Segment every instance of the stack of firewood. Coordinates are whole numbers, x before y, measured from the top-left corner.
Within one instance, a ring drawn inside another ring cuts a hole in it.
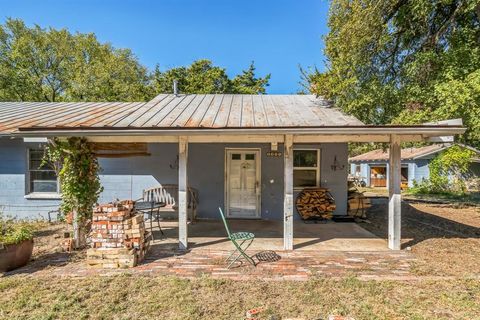
[[[123,201],[117,203],[101,205],[94,208],[90,237],[91,244],[91,248],[87,250],[87,263],[92,266],[97,266],[107,268],[124,268],[133,267],[142,261],[149,246],[150,235],[145,230],[143,214],[135,214],[133,211],[133,201]]]
[[[303,189],[297,197],[296,202],[296,206],[297,210],[300,215],[304,220],[316,219],[330,219],[332,216],[336,208],[335,201],[327,188],[307,188]]]

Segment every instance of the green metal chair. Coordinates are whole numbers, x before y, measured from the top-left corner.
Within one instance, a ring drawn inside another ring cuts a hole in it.
[[[242,256],[251,264],[256,267],[256,265],[253,259],[245,253],[248,248],[253,242],[255,235],[249,232],[241,232],[231,233],[228,226],[226,219],[223,212],[219,206],[219,211],[223,221],[227,233],[228,239],[234,244],[235,248],[231,253],[226,260],[226,262],[230,262],[227,268],[229,268]]]

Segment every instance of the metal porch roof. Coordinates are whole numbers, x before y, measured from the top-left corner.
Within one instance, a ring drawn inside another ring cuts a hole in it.
[[[199,94],[183,95],[161,94],[148,102],[83,102],[73,103],[53,102],[0,102],[0,133],[5,134],[12,133],[22,129],[26,130],[43,129],[153,129],[196,128],[299,128],[364,126],[362,122],[352,116],[347,115],[332,106],[327,100],[310,95],[265,95]]]

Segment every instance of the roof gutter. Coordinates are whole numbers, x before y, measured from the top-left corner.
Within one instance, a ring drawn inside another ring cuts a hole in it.
[[[53,137],[60,136],[62,137],[75,136],[163,136],[198,135],[264,135],[283,134],[306,135],[421,135],[429,137],[436,136],[450,136],[458,134],[462,134],[466,131],[466,127],[458,126],[430,125],[423,125],[421,126],[357,126],[335,127],[313,127],[301,128],[297,127],[279,128],[197,128],[193,129],[187,128],[158,128],[140,129],[118,128],[114,129],[110,128],[59,128],[20,128],[18,131],[6,134],[0,134],[1,136],[20,137]]]

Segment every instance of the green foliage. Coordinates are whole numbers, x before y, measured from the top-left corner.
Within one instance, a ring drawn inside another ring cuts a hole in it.
[[[34,229],[32,224],[26,221],[22,221],[11,218],[6,217],[0,212],[0,245],[6,245],[17,244],[27,240],[33,239],[33,235]]]
[[[22,20],[7,19],[4,25],[0,25],[0,100],[9,101],[140,101],[149,98],[152,94],[149,84],[149,76],[146,68],[139,64],[136,58],[129,49],[115,49],[109,44],[100,44],[94,34],[71,34],[68,30],[43,29],[38,26],[28,28]]]
[[[456,145],[455,145],[442,152],[434,159],[430,162],[429,167],[430,174],[428,180],[424,180],[419,183],[414,182],[414,187],[409,191],[414,194],[450,194],[463,195],[467,192],[465,181],[468,175],[472,158],[475,154],[472,150]]]
[[[93,206],[97,203],[98,198],[103,189],[98,175],[100,168],[92,146],[85,138],[72,137],[65,140],[56,139],[47,146],[44,160],[53,163],[60,181],[62,197],[61,212],[66,213],[76,211],[80,219],[86,219],[91,218],[92,210]]]
[[[225,69],[214,65],[210,60],[203,59],[195,61],[188,67],[178,67],[167,70],[163,72],[157,67],[154,73],[154,84],[155,92],[168,93],[173,93],[172,82],[177,79],[179,92],[186,94],[195,93],[199,94],[216,93],[231,93],[252,94],[265,93],[265,89],[268,85],[270,75],[266,75],[263,79],[255,77],[255,69],[253,61],[248,70],[244,70],[241,75],[238,75],[231,80],[228,76]]]
[[[402,111],[394,121],[394,123],[417,124],[429,121],[442,120],[450,118],[462,118],[467,129],[466,133],[459,138],[459,141],[466,143],[475,147],[480,147],[480,69],[466,76],[465,79],[452,79],[435,85],[433,89],[432,104],[437,107],[426,107],[418,109],[408,108]]]
[[[378,149],[380,149],[387,150],[388,146],[388,144],[384,143],[376,143],[373,142],[369,143],[349,143],[348,146],[348,153],[350,157],[352,157],[368,152]]]
[[[247,70],[243,70],[242,74],[238,75],[231,81],[232,85],[232,93],[247,94],[265,94],[267,85],[269,87],[269,82],[271,75],[267,74],[264,78],[257,78],[255,75],[255,69],[254,62],[252,62]]]
[[[225,69],[214,65],[208,60],[200,60],[193,62],[190,66],[173,68],[162,72],[158,68],[152,73],[139,63],[134,54],[128,49],[117,49],[106,43],[100,43],[94,34],[71,33],[65,29],[44,29],[37,25],[28,28],[23,21],[16,19],[8,19],[0,28],[0,101],[142,101],[149,100],[158,93],[171,93],[173,80],[179,80],[179,88],[182,93],[242,93],[249,94],[264,93],[270,78],[269,74],[262,78],[256,78],[254,62],[240,74],[230,79]]]
[[[377,124],[396,123],[411,124],[435,120],[461,117],[468,128],[467,134],[460,137],[461,141],[480,148],[480,3],[476,0],[446,0],[386,1],[370,0],[366,1],[334,0],[331,3],[328,23],[330,30],[325,39],[325,53],[328,59],[328,68],[324,73],[316,69],[305,75],[310,91],[333,100],[345,111],[356,116],[366,123]]]

